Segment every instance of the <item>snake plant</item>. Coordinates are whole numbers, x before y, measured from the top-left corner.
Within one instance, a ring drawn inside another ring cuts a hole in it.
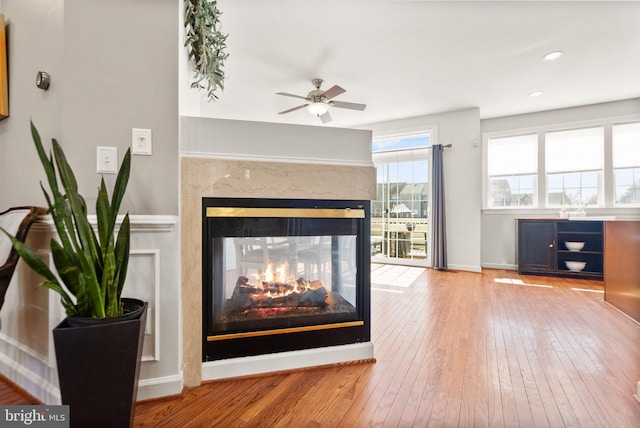
[[[103,178],[99,187],[96,205],[97,235],[88,218],[85,200],[79,193],[76,178],[57,139],[52,140],[53,154],[45,152],[39,133],[32,121],[31,131],[38,155],[45,171],[50,191],[41,185],[59,240],[51,239],[50,248],[57,276],[32,249],[8,234],[15,249],[27,265],[44,278],[42,285],[60,294],[62,303],[68,316],[100,318],[120,315],[123,310],[120,297],[126,276],[130,249],[130,225],[128,212],[124,217],[115,239],[115,233],[118,213],[129,178],[131,158],[130,149],[126,152],[118,172],[111,201]]]

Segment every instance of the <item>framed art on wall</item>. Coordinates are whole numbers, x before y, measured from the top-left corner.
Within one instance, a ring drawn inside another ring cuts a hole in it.
[[[5,18],[3,14],[0,14],[0,120],[7,118],[9,115],[9,105],[8,82],[7,53],[7,48],[5,26]]]

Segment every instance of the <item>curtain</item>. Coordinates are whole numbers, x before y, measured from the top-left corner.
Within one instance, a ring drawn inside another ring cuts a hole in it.
[[[443,147],[440,143],[432,146],[432,209],[431,222],[432,226],[431,230],[432,234],[431,244],[432,258],[432,268],[440,270],[447,270],[446,229],[444,181],[443,164]]]

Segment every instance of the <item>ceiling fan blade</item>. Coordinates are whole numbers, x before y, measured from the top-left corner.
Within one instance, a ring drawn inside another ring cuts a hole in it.
[[[304,105],[297,106],[280,112],[277,114],[283,114],[287,113],[304,108],[308,106],[308,104],[304,104]]]
[[[322,120],[323,125],[324,124],[327,123],[331,121],[332,121],[332,119],[329,112],[328,111],[318,117]]]
[[[365,104],[352,103],[348,102],[336,101],[332,101],[331,103],[334,107],[343,108],[362,111],[365,110],[366,106]]]
[[[297,95],[288,93],[280,92],[277,93],[277,95],[287,96],[301,99],[308,100],[310,100],[306,97]]]
[[[334,86],[330,88],[321,95],[324,97],[328,100],[334,98],[334,97],[343,93],[347,91],[346,90],[336,85],[334,85]]]

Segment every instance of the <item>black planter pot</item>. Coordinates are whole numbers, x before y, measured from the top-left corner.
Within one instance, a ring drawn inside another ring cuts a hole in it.
[[[136,309],[119,317],[99,319],[68,317],[53,330],[59,381],[62,398],[62,403],[70,406],[70,424],[72,428],[97,427],[128,427],[132,425],[137,391],[138,379],[148,304],[140,300],[122,298],[125,305]]]

